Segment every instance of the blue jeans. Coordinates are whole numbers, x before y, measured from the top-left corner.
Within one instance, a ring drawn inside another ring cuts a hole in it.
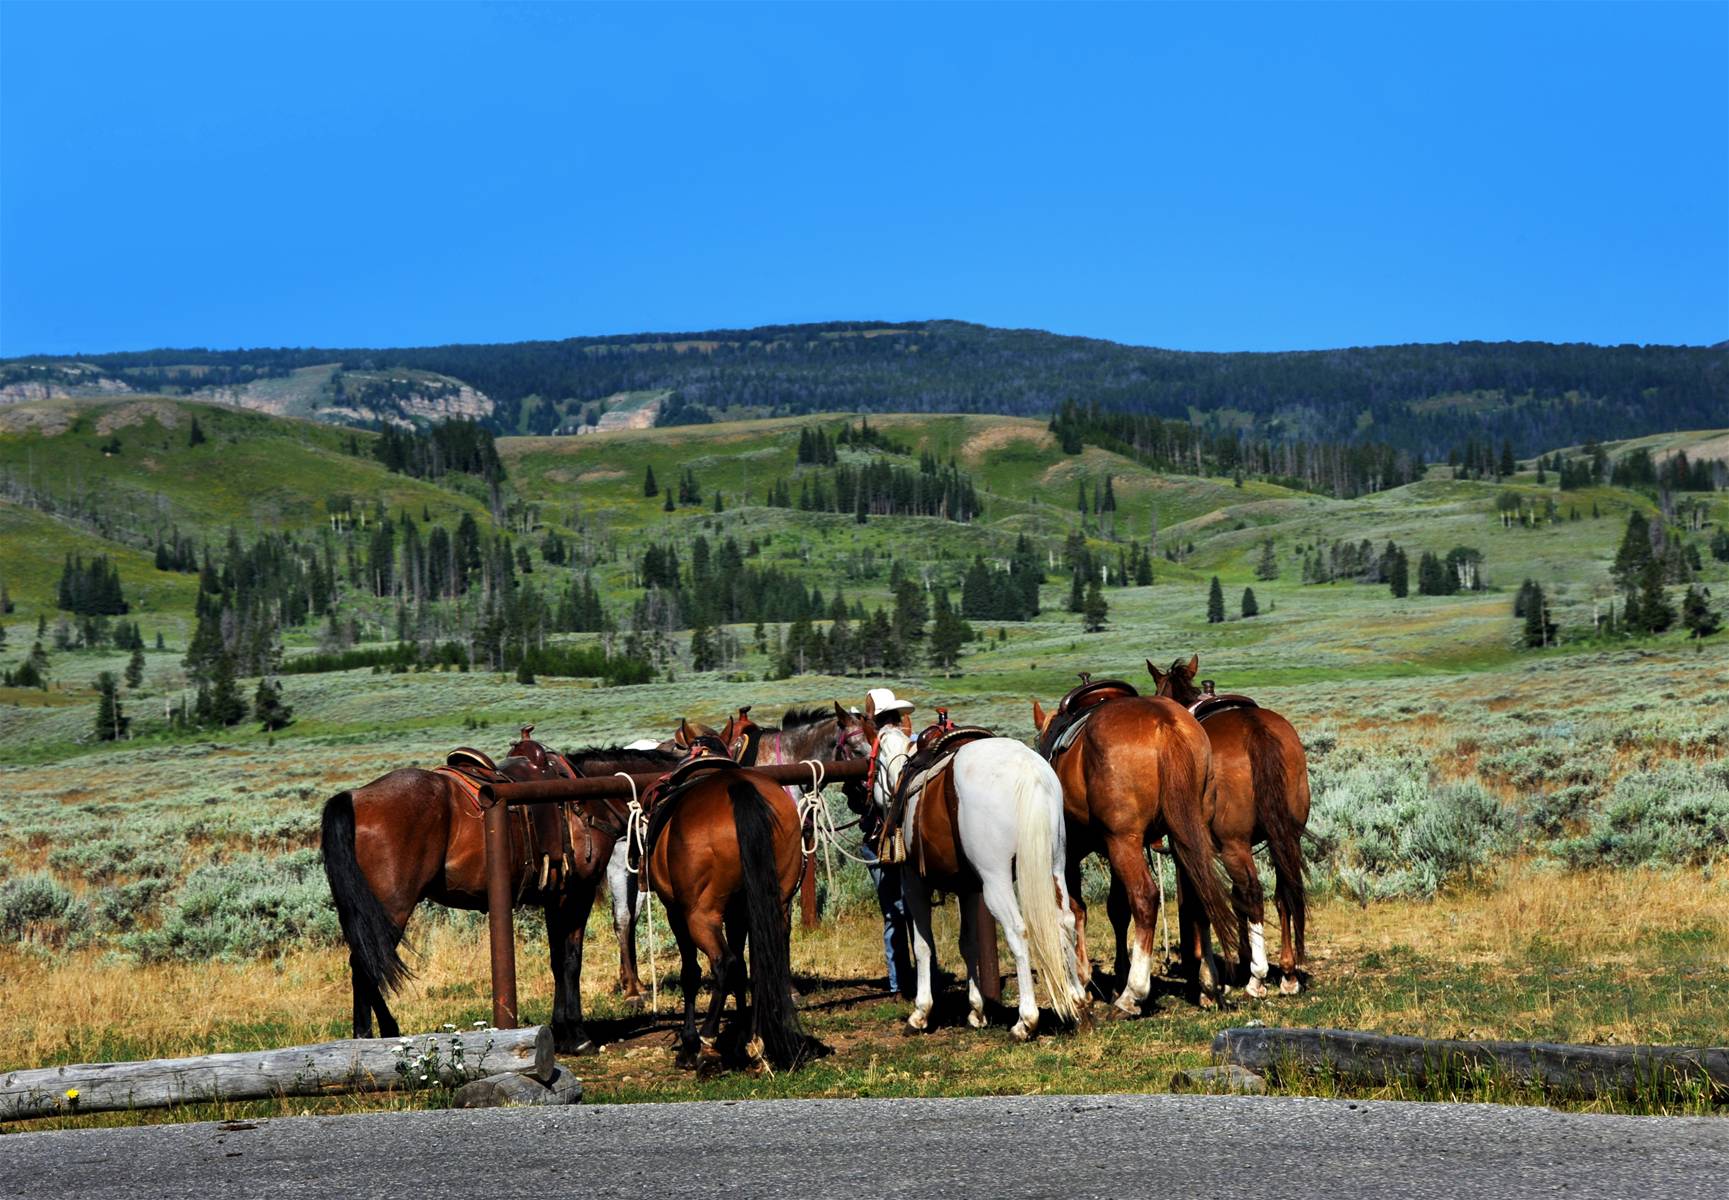
[[[866,861],[883,918],[883,939],[889,991],[900,992],[913,986],[913,976],[909,953],[908,918],[902,891],[901,870],[898,866],[884,865],[877,861],[874,845],[867,841],[861,848],[861,855]]]

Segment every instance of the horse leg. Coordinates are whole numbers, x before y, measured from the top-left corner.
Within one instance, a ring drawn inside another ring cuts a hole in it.
[[[1179,922],[1180,948],[1185,974],[1194,988],[1196,1002],[1203,1008],[1216,1006],[1220,991],[1211,951],[1210,931],[1202,901],[1191,879],[1179,862],[1177,870],[1179,897]]]
[[[1006,863],[1000,871],[979,870],[985,903],[998,923],[1015,961],[1017,988],[1018,1019],[1010,1033],[1019,1041],[1029,1041],[1036,1031],[1039,1019],[1039,1011],[1033,977],[1026,925],[1015,894],[1012,875]],[[1052,982],[1052,991],[1058,985]]]
[[[1294,917],[1288,891],[1290,884],[1282,873],[1278,873],[1275,891],[1275,903],[1280,918],[1281,934],[1281,976],[1279,984],[1281,994],[1290,995],[1297,994],[1302,987],[1297,974],[1298,963],[1296,949],[1298,941],[1297,922],[1301,920],[1301,916]]]
[[[987,1025],[984,996],[979,985],[980,971],[979,960],[978,895],[971,893],[957,896],[960,918],[959,948],[965,965],[969,1008],[968,1023],[972,1028],[979,1029]]]
[[[1129,945],[1129,929],[1131,910],[1127,890],[1113,869],[1107,899],[1107,913],[1114,937],[1114,977],[1119,993],[1125,987],[1130,973],[1131,959]]]
[[[622,837],[616,843],[606,871],[606,885],[609,892],[614,930],[619,949],[619,987],[626,1006],[639,1010],[643,1003],[642,987],[638,971],[636,928],[640,896],[637,876],[628,869],[628,852]]]
[[[578,885],[567,897],[548,902],[545,911],[550,964],[555,983],[552,1022],[555,1050],[565,1054],[584,1054],[597,1052],[597,1046],[587,1034],[582,1023],[581,971],[586,925],[594,897],[593,889]]]
[[[729,943],[723,927],[723,918],[718,914],[712,916],[706,914],[692,922],[691,936],[709,961],[713,977],[711,1002],[699,1036],[699,1071],[718,1067],[720,1058],[717,1045],[726,1000],[733,986],[734,972],[742,967],[737,948]]]
[[[697,1069],[699,1046],[696,1021],[696,1004],[702,976],[696,945],[681,914],[677,916],[669,907],[668,916],[681,956],[680,984],[684,995],[683,1017],[678,1049],[675,1056],[675,1064],[679,1069],[693,1070]]]
[[[1093,987],[1093,969],[1085,939],[1085,934],[1088,909],[1082,895],[1081,860],[1071,855],[1065,871],[1069,905],[1075,920],[1076,932],[1076,958],[1078,978],[1084,990]]]
[[[724,926],[726,941],[732,955],[731,986],[736,1012],[741,1023],[749,1014],[748,1035],[744,1047],[745,1058],[753,1066],[761,1065],[764,1053],[764,1045],[761,1029],[761,1013],[749,1003],[749,975],[746,965],[745,952],[748,939],[748,922],[747,913],[742,905],[736,904],[729,910]],[[789,913],[787,920],[790,929],[791,918]]]
[[[1121,1014],[1137,1015],[1151,990],[1154,933],[1157,925],[1158,903],[1157,891],[1140,839],[1134,836],[1117,836],[1107,842],[1106,851],[1113,874],[1113,888],[1121,887],[1134,922],[1134,929],[1129,944],[1128,971],[1114,1006]]]
[[[929,892],[923,880],[910,869],[902,869],[903,896],[908,914],[913,954],[916,967],[916,991],[913,1010],[908,1019],[908,1027],[915,1032],[925,1032],[929,1027],[929,1018],[934,1005],[932,982],[934,959],[932,924]]]
[[[1220,856],[1230,878],[1242,936],[1239,944],[1247,948],[1249,978],[1245,986],[1246,994],[1256,998],[1266,997],[1267,992],[1265,981],[1268,971],[1268,963],[1265,951],[1264,922],[1265,899],[1250,845],[1246,840],[1232,840],[1222,847]]]

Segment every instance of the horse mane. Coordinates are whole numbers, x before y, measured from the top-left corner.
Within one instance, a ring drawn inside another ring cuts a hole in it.
[[[682,761],[682,755],[671,751],[651,750],[630,750],[619,747],[590,747],[582,750],[565,753],[564,757],[579,774],[585,773],[585,767],[603,764],[612,765],[617,769],[643,768],[643,774],[648,771],[669,769]]]
[[[806,708],[798,708],[788,709],[782,717],[780,724],[780,730],[785,731],[817,724],[833,715],[833,710],[819,705]]]

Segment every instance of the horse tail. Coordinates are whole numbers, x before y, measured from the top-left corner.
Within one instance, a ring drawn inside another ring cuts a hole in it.
[[[1075,933],[1067,906],[1058,904],[1059,889],[1063,887],[1057,844],[1062,835],[1061,788],[1040,787],[1047,780],[1055,784],[1054,773],[1040,760],[1043,771],[1026,770],[1019,773],[1013,786],[1017,826],[1015,857],[1015,880],[1031,965],[1046,988],[1052,1010],[1063,1021],[1074,1024],[1079,1017],[1075,996],[1067,984],[1076,972]]]
[[[345,941],[351,952],[351,961],[385,991],[394,991],[413,975],[397,950],[404,931],[392,922],[360,868],[356,854],[356,825],[352,792],[344,791],[332,797],[323,807],[321,843],[323,864]]]
[[[1262,721],[1251,721],[1249,725],[1249,748],[1256,817],[1267,836],[1268,849],[1276,870],[1278,891],[1284,895],[1294,930],[1302,930],[1306,909],[1305,866],[1300,844],[1303,831],[1292,817],[1288,791],[1289,781],[1284,745]]]
[[[1201,904],[1225,958],[1236,961],[1238,950],[1237,919],[1229,891],[1214,863],[1216,843],[1199,801],[1212,789],[1210,747],[1206,733],[1196,724],[1197,745],[1206,755],[1206,762],[1198,778],[1196,756],[1180,733],[1181,726],[1172,724],[1161,748],[1161,773],[1164,790],[1162,807],[1178,867],[1184,872]]]
[[[792,994],[789,942],[775,851],[775,828],[770,805],[750,782],[739,780],[728,785],[739,848],[750,951],[750,980],[757,1027],[770,1062],[781,1070],[797,1066],[811,1053],[811,1041],[802,1026]]]

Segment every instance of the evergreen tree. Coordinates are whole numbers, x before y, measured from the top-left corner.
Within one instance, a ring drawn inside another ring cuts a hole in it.
[[[515,674],[515,681],[521,685],[532,686],[536,684],[536,678],[532,668],[531,659],[525,654],[518,663]]]
[[[936,590],[933,606],[933,615],[929,651],[931,665],[942,668],[946,677],[952,672],[964,643],[972,635],[967,623],[952,609],[947,588],[943,587]]]
[[[1269,581],[1278,578],[1279,570],[1272,539],[1268,538],[1263,540],[1262,553],[1255,569],[1255,578],[1265,581]]]
[[[646,467],[643,488],[643,496],[652,498],[660,493],[651,464]]]
[[[1108,606],[1105,600],[1097,576],[1090,579],[1084,600],[1082,614],[1084,631],[1090,633],[1103,631],[1108,613]]]
[[[663,507],[663,511],[669,513],[674,512],[676,507],[674,493],[670,487],[666,490]]]
[[[98,740],[107,741],[119,740],[125,737],[129,726],[129,719],[124,716],[119,696],[119,683],[112,672],[103,671],[96,678],[99,698],[94,731]]]
[[[1710,605],[1708,591],[1695,585],[1688,587],[1682,606],[1682,623],[1693,639],[1702,639],[1716,633],[1721,625],[1721,618]]]
[[[717,514],[724,512],[722,493],[717,489],[713,496],[713,500],[712,511]]]
[[[1403,598],[1407,596],[1409,591],[1409,574],[1408,555],[1401,549],[1396,549],[1392,555],[1389,565],[1388,580],[1392,597]]]
[[[125,682],[128,688],[135,689],[142,684],[145,668],[145,656],[141,646],[134,646],[124,676]]]
[[[195,414],[191,421],[189,436],[189,447],[195,447],[205,443],[207,439]]]
[[[1241,616],[1246,619],[1257,616],[1259,612],[1258,603],[1251,587],[1246,587],[1241,599]]]
[[[6,582],[0,578],[0,616],[9,615],[15,610],[15,603],[10,595]],[[1729,557],[1729,555],[1721,555],[1718,557]],[[1713,542],[1714,554],[1716,544]],[[1719,536],[1723,536],[1720,531]]]
[[[1091,577],[1091,572],[1078,565],[1073,571],[1068,606],[1068,611],[1072,613],[1080,613],[1084,611],[1086,580]]]
[[[1547,618],[1545,594],[1541,586],[1533,581],[1527,581],[1527,587],[1521,590],[1524,598],[1523,611],[1523,643],[1528,648],[1542,648],[1548,645],[1550,628]]]
[[[1664,573],[1661,563],[1654,560],[1647,563],[1641,575],[1638,608],[1640,620],[1639,625],[1646,633],[1663,633],[1674,624],[1676,613],[1664,590]]]
[[[273,732],[286,727],[292,723],[293,708],[284,703],[281,684],[266,677],[262,677],[254,696],[253,717],[260,722],[262,731]]]
[[[1215,575],[1211,580],[1207,604],[1207,619],[1209,623],[1221,623],[1225,621],[1225,606],[1222,587],[1219,577]]]
[[[693,671],[702,672],[715,670],[720,665],[716,642],[715,634],[708,624],[700,621],[692,626],[690,650]]]
[[[225,651],[216,656],[211,675],[210,684],[205,702],[207,707],[204,715],[207,725],[234,726],[246,717],[247,707],[238,686],[232,656]]]
[[[1510,440],[1503,440],[1499,465],[1498,476],[1502,478],[1508,477],[1515,473],[1517,465]]]
[[[1646,566],[1652,561],[1651,535],[1649,521],[1637,511],[1629,512],[1628,524],[1610,572],[1617,585],[1625,589],[1633,586],[1641,580]]]

